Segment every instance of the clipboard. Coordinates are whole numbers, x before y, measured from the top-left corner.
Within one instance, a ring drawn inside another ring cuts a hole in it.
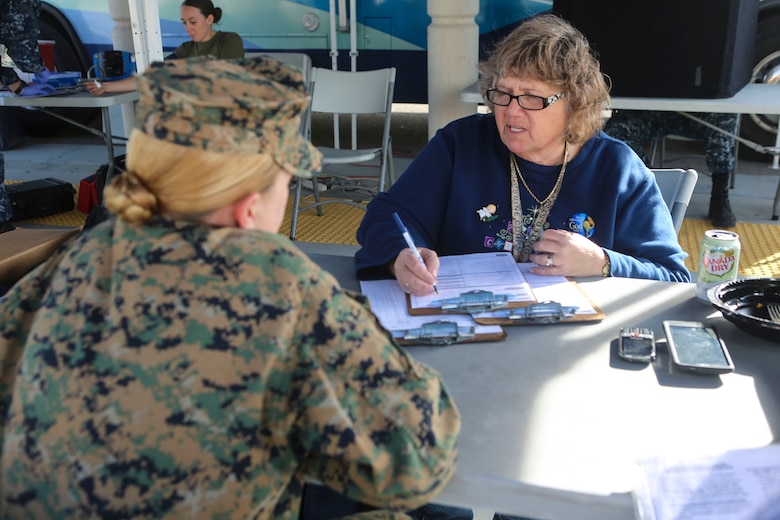
[[[391,334],[398,343],[405,346],[415,345],[444,346],[460,343],[504,341],[508,337],[502,326],[495,324],[479,324],[468,314],[460,314],[417,316],[409,314],[404,293],[393,278],[383,280],[361,281],[361,292],[368,297],[371,308],[380,322]]]
[[[571,291],[586,304],[581,307],[577,305],[566,305],[553,300],[547,300],[531,303],[520,309],[505,309],[487,312],[473,313],[472,316],[477,323],[484,325],[542,325],[564,323],[594,322],[603,320],[606,316],[602,310],[594,303],[590,299],[576,282],[567,278],[565,283]],[[564,301],[571,303],[578,300],[569,298],[568,294]]]
[[[518,264],[508,252],[446,256],[441,257],[438,284],[441,296],[413,297],[407,294],[406,301],[408,311],[411,316],[431,316],[454,313],[471,315],[479,325],[530,325],[600,321],[606,317],[603,311],[595,305],[572,279],[560,276],[552,277],[532,274],[530,270],[534,265],[529,263]]]
[[[505,340],[507,336],[506,331],[499,326],[497,331],[478,333],[480,326],[459,326],[456,322],[443,318],[431,321],[414,328],[398,331],[391,331],[395,339],[402,345],[446,346],[458,343],[492,342]],[[398,332],[403,334],[397,337]]]
[[[441,257],[437,283],[440,295],[416,296],[406,295],[406,302],[409,313],[414,316],[428,316],[453,313],[468,314],[493,310],[519,308],[537,302],[530,286],[510,252],[501,251],[447,256]]]
[[[489,290],[481,289],[474,289],[455,296],[434,301],[439,306],[435,307],[413,307],[412,295],[406,294],[407,307],[411,315],[420,316],[452,313],[461,314],[471,314],[479,312],[485,312],[496,311],[500,309],[518,309],[537,302],[535,300],[515,301],[511,300],[512,295],[507,293],[495,293]]]

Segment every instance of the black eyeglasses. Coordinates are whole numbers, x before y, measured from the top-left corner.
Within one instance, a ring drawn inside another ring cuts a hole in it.
[[[521,95],[512,95],[506,92],[493,88],[487,90],[487,97],[488,101],[496,105],[503,106],[509,106],[512,100],[516,99],[520,107],[526,110],[542,110],[553,104],[564,96],[563,92],[557,94],[546,98],[540,96],[527,94]]]

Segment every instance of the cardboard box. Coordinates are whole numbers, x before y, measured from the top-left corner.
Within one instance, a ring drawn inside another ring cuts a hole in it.
[[[60,245],[79,232],[80,228],[18,228],[14,230],[0,234],[0,284],[10,285],[17,281],[35,267],[51,256]]]

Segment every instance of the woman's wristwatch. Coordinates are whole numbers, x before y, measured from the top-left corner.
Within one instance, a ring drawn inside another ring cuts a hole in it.
[[[20,79],[19,82],[19,86],[12,92],[16,95],[20,95],[23,90],[27,85],[27,84],[24,80]]]
[[[605,250],[606,262],[602,268],[602,276],[605,277],[610,277],[611,275],[611,264],[609,256]]]

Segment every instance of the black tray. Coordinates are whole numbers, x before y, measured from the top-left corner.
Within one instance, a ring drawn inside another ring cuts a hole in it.
[[[715,308],[721,311],[724,317],[746,332],[771,341],[780,342],[780,323],[774,322],[770,319],[767,309],[767,304],[775,304],[780,305],[780,279],[766,278],[747,278],[721,284],[710,289],[707,294],[709,300]]]

